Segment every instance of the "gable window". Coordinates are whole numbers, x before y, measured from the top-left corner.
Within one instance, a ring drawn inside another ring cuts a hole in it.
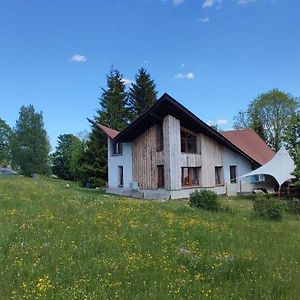
[[[122,147],[122,143],[112,143],[113,151],[113,155],[122,155],[122,149],[123,151]]]
[[[183,130],[181,130],[181,152],[186,153],[197,153],[197,149],[196,136],[187,132]]]
[[[232,165],[234,166],[230,166],[230,183],[237,183],[237,166],[236,166]]]
[[[182,177],[181,175],[182,185],[183,187],[190,186],[200,186],[200,172],[201,168],[197,167],[187,168],[188,167],[183,167],[182,170]]]
[[[224,184],[224,180],[223,167],[221,166],[216,166],[215,169],[215,183],[216,187],[218,185],[222,185]]]

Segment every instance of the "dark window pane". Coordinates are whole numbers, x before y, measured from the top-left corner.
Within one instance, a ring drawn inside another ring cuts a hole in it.
[[[230,182],[232,183],[236,183],[237,181],[236,176],[237,178],[236,170],[236,166],[230,166]]]

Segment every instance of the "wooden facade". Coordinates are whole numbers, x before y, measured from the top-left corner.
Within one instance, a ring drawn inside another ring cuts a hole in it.
[[[159,177],[159,168],[163,168],[164,172],[164,188],[167,190],[179,190],[182,188],[181,177],[182,167],[187,167],[191,168],[196,167],[201,168],[201,187],[215,187],[215,167],[219,166],[223,166],[222,157],[222,146],[217,142],[203,134],[197,134],[193,133],[197,138],[197,153],[181,153],[180,134],[182,129],[180,125],[180,121],[172,116],[168,115],[164,119],[162,126],[156,125],[150,128],[134,140],[132,146],[133,180],[138,182],[141,189],[158,189],[161,181]],[[163,134],[163,139],[160,135]],[[160,144],[163,140],[163,145]]]
[[[134,140],[132,144],[132,158],[133,180],[138,182],[141,189],[158,189],[158,165],[164,165],[164,155],[163,151],[157,151],[161,148],[158,144],[160,139],[159,135],[161,132],[159,125],[155,125],[147,130],[141,135]]]

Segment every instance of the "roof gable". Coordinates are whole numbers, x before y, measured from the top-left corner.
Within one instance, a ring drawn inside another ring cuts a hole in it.
[[[120,132],[111,128],[105,126],[101,124],[96,123],[96,122],[89,119],[88,120],[89,122],[93,124],[93,125],[99,129],[108,137],[112,139],[116,137]]]

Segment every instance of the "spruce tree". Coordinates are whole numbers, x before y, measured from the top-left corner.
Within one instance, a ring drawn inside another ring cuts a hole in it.
[[[110,73],[107,76],[107,88],[102,90],[102,94],[99,98],[100,105],[100,109],[97,111],[98,115],[94,117],[95,122],[114,129],[117,130],[123,130],[128,124],[129,117],[128,98],[125,88],[125,84],[123,82],[122,75],[117,69],[111,69]],[[107,138],[99,129],[92,126],[92,130],[86,145],[86,149],[80,170],[81,180],[85,185],[87,183],[91,186],[96,186],[103,185],[107,180]]]
[[[35,108],[31,105],[27,107],[23,105],[20,110],[19,117],[13,130],[12,138],[11,142],[12,162],[13,167],[21,171],[21,173],[27,176],[31,176],[33,173],[44,174],[49,173],[49,156],[50,146],[46,130],[44,128],[43,117],[42,113],[35,112]]]
[[[131,115],[132,120],[136,119],[142,114],[150,107],[154,104],[157,99],[157,94],[156,87],[154,82],[151,78],[149,73],[143,68],[138,70],[138,73],[135,78],[135,83],[132,83],[129,93],[129,102],[131,110],[132,116]]]

